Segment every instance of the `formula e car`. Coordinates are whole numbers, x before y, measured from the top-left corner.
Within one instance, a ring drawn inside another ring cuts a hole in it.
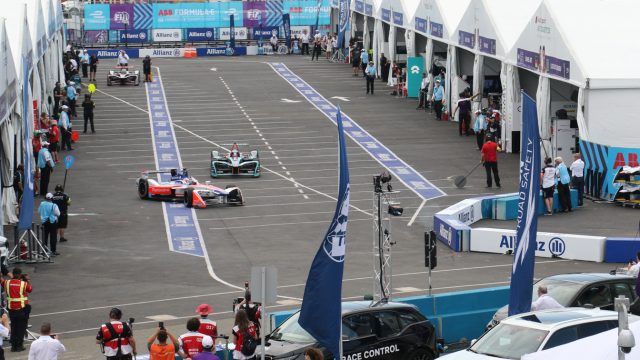
[[[140,70],[129,70],[128,67],[122,66],[116,66],[115,70],[110,70],[107,76],[107,85],[111,86],[114,82],[123,85],[132,83],[137,87],[140,83]]]
[[[227,205],[244,205],[244,201],[242,193],[240,189],[233,185],[227,185],[225,189],[220,188],[212,185],[208,181],[203,184],[198,182],[195,178],[188,175],[187,169],[169,169],[171,170],[149,171],[143,171],[140,176],[136,181],[138,190],[138,194],[141,199],[155,199],[167,201],[183,201],[187,208],[205,208],[210,205],[222,204]],[[160,174],[163,180],[159,181],[149,176]]]
[[[211,152],[211,176],[215,178],[223,176],[241,176],[260,177],[260,162],[258,150],[252,150],[248,153],[241,153],[239,150],[239,143],[233,143],[229,153],[222,154],[215,150]]]

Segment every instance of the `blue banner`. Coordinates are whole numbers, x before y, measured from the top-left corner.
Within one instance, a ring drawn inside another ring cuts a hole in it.
[[[134,29],[130,30],[119,30],[119,41],[117,42],[124,43],[140,43],[151,42],[147,29]]]
[[[532,290],[535,260],[537,225],[537,212],[540,183],[540,137],[538,127],[538,119],[535,101],[523,92],[522,105],[522,134],[520,160],[520,181],[517,224],[517,234],[514,255],[510,289],[509,316],[530,311],[532,299]]]
[[[290,22],[292,26],[313,25],[317,23],[321,25],[326,25],[330,24],[330,14],[331,6],[328,0],[285,0],[283,3],[283,13],[287,13],[290,14]]]
[[[24,175],[26,182],[26,186],[24,186],[21,207],[19,217],[18,230],[27,230],[32,228],[34,209],[34,174],[32,169],[33,149],[30,139],[32,134],[29,125],[33,115],[30,107],[31,103],[29,93],[29,82],[24,80],[22,91],[23,103],[22,101],[23,109],[22,119],[23,133],[24,163]],[[23,65],[23,79],[29,79],[30,66],[32,54],[23,55],[22,61]]]
[[[344,48],[345,32],[348,27],[349,19],[349,4],[348,0],[340,0],[339,5],[339,18],[338,31],[337,48],[341,49]]]
[[[196,51],[198,57],[211,56],[219,56],[242,55],[247,55],[246,47],[242,46],[238,46],[240,47],[232,48],[219,47],[211,48],[197,48]]]
[[[267,40],[271,38],[272,35],[276,35],[276,37],[280,37],[279,34],[279,27],[271,26],[267,27],[266,25],[265,27],[255,28],[252,29],[253,33],[252,34],[253,39],[261,39],[259,40],[265,39]]]
[[[338,107],[336,117],[338,128],[340,169],[339,180],[339,190],[336,208],[332,222],[312,263],[306,284],[298,323],[323,346],[334,354],[335,359],[341,357],[341,294],[345,256],[346,234],[348,218],[350,186],[344,133],[340,108]]]
[[[215,32],[213,28],[187,28],[186,31],[186,41],[213,41],[215,38]]]
[[[234,15],[232,14],[233,15],[229,15],[229,31],[230,29],[228,47],[232,49],[236,48],[235,47],[235,30],[234,19]]]
[[[291,27],[290,20],[290,15],[288,14],[283,14],[283,26],[285,41],[287,47],[291,49],[291,30],[290,25]]]
[[[84,7],[84,30],[108,30],[110,27],[110,6],[107,4],[85,4]]]
[[[243,14],[243,2],[222,2],[220,3],[180,3],[176,4],[154,3],[152,7],[153,11],[153,28],[206,28],[229,27],[229,15],[238,15],[236,19],[236,26],[243,26],[243,19],[239,15]]]
[[[319,21],[322,4],[323,0],[317,0],[316,8],[317,7],[315,26],[314,29],[318,29],[319,27]],[[331,13],[330,12],[330,8],[329,11],[326,11],[327,14]]]

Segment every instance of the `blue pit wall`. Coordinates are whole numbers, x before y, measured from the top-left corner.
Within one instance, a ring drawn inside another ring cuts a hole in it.
[[[415,305],[424,316],[428,318],[435,327],[438,335],[448,344],[475,339],[482,335],[486,326],[497,310],[509,302],[509,286],[504,286],[438,294],[430,296],[420,296],[397,298],[391,301]],[[269,316],[273,330],[298,310],[291,310],[272,313]]]

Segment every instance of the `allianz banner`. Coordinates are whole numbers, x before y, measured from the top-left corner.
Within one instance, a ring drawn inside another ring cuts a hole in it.
[[[177,42],[182,41],[182,29],[153,29],[153,38],[154,42]]]
[[[98,59],[111,58],[117,58],[119,53],[119,49],[87,49],[89,56],[96,55]],[[126,47],[125,51],[130,58],[139,58],[139,49],[127,48]]]
[[[198,48],[196,49],[198,57],[211,56],[221,56],[242,55],[246,55],[247,51],[246,47],[240,46],[241,47],[231,48],[220,47],[212,48]]]
[[[187,28],[186,31],[185,37],[187,41],[211,41],[215,39],[215,29],[211,28]]]

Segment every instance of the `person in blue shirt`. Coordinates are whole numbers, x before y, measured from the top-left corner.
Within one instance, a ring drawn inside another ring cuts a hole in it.
[[[82,75],[83,79],[88,77],[88,72],[89,62],[90,58],[87,50],[85,49],[84,49],[81,56],[80,55],[80,60],[82,68]]]
[[[39,186],[40,195],[46,195],[48,192],[48,185],[50,180],[50,176],[52,171],[55,166],[53,159],[49,150],[48,151],[49,142],[44,141],[40,150],[38,154],[38,158],[37,165],[40,170],[40,188]]]
[[[56,250],[57,242],[57,224],[60,213],[58,206],[52,202],[53,194],[47,193],[45,197],[45,201],[41,201],[38,211],[44,231],[43,232],[43,244],[48,247],[52,255],[60,255]]]
[[[363,77],[365,77],[367,76],[366,71],[366,69],[369,63],[369,58],[368,54],[365,49],[362,49],[361,52],[360,58],[361,62],[361,66],[363,73]]]
[[[75,83],[71,81],[68,81],[67,84],[66,92],[68,105],[70,110],[70,115],[74,116],[75,118],[77,115],[76,111],[76,107],[77,93],[75,87]]]
[[[436,113],[436,119],[441,120],[443,102],[444,96],[444,92],[443,88],[439,79],[435,81],[435,82],[432,99]]]
[[[71,146],[71,131],[72,126],[69,115],[70,108],[66,104],[61,107],[62,111],[60,115],[60,119],[58,125],[60,129],[61,139],[61,150],[69,149],[69,151],[74,149]]]
[[[475,112],[476,117],[474,123],[473,129],[476,136],[477,145],[479,150],[481,150],[484,143],[485,131],[487,128],[487,123],[484,108],[482,111],[478,110]]]
[[[564,163],[561,157],[555,157],[557,183],[558,197],[560,205],[560,212],[572,212],[571,203],[570,190],[569,186],[571,181],[571,178],[568,169]]]
[[[374,83],[376,76],[376,68],[373,61],[369,61],[368,66],[367,65],[365,72],[366,76],[367,92],[365,93],[369,94],[370,91],[373,96],[374,92]]]

